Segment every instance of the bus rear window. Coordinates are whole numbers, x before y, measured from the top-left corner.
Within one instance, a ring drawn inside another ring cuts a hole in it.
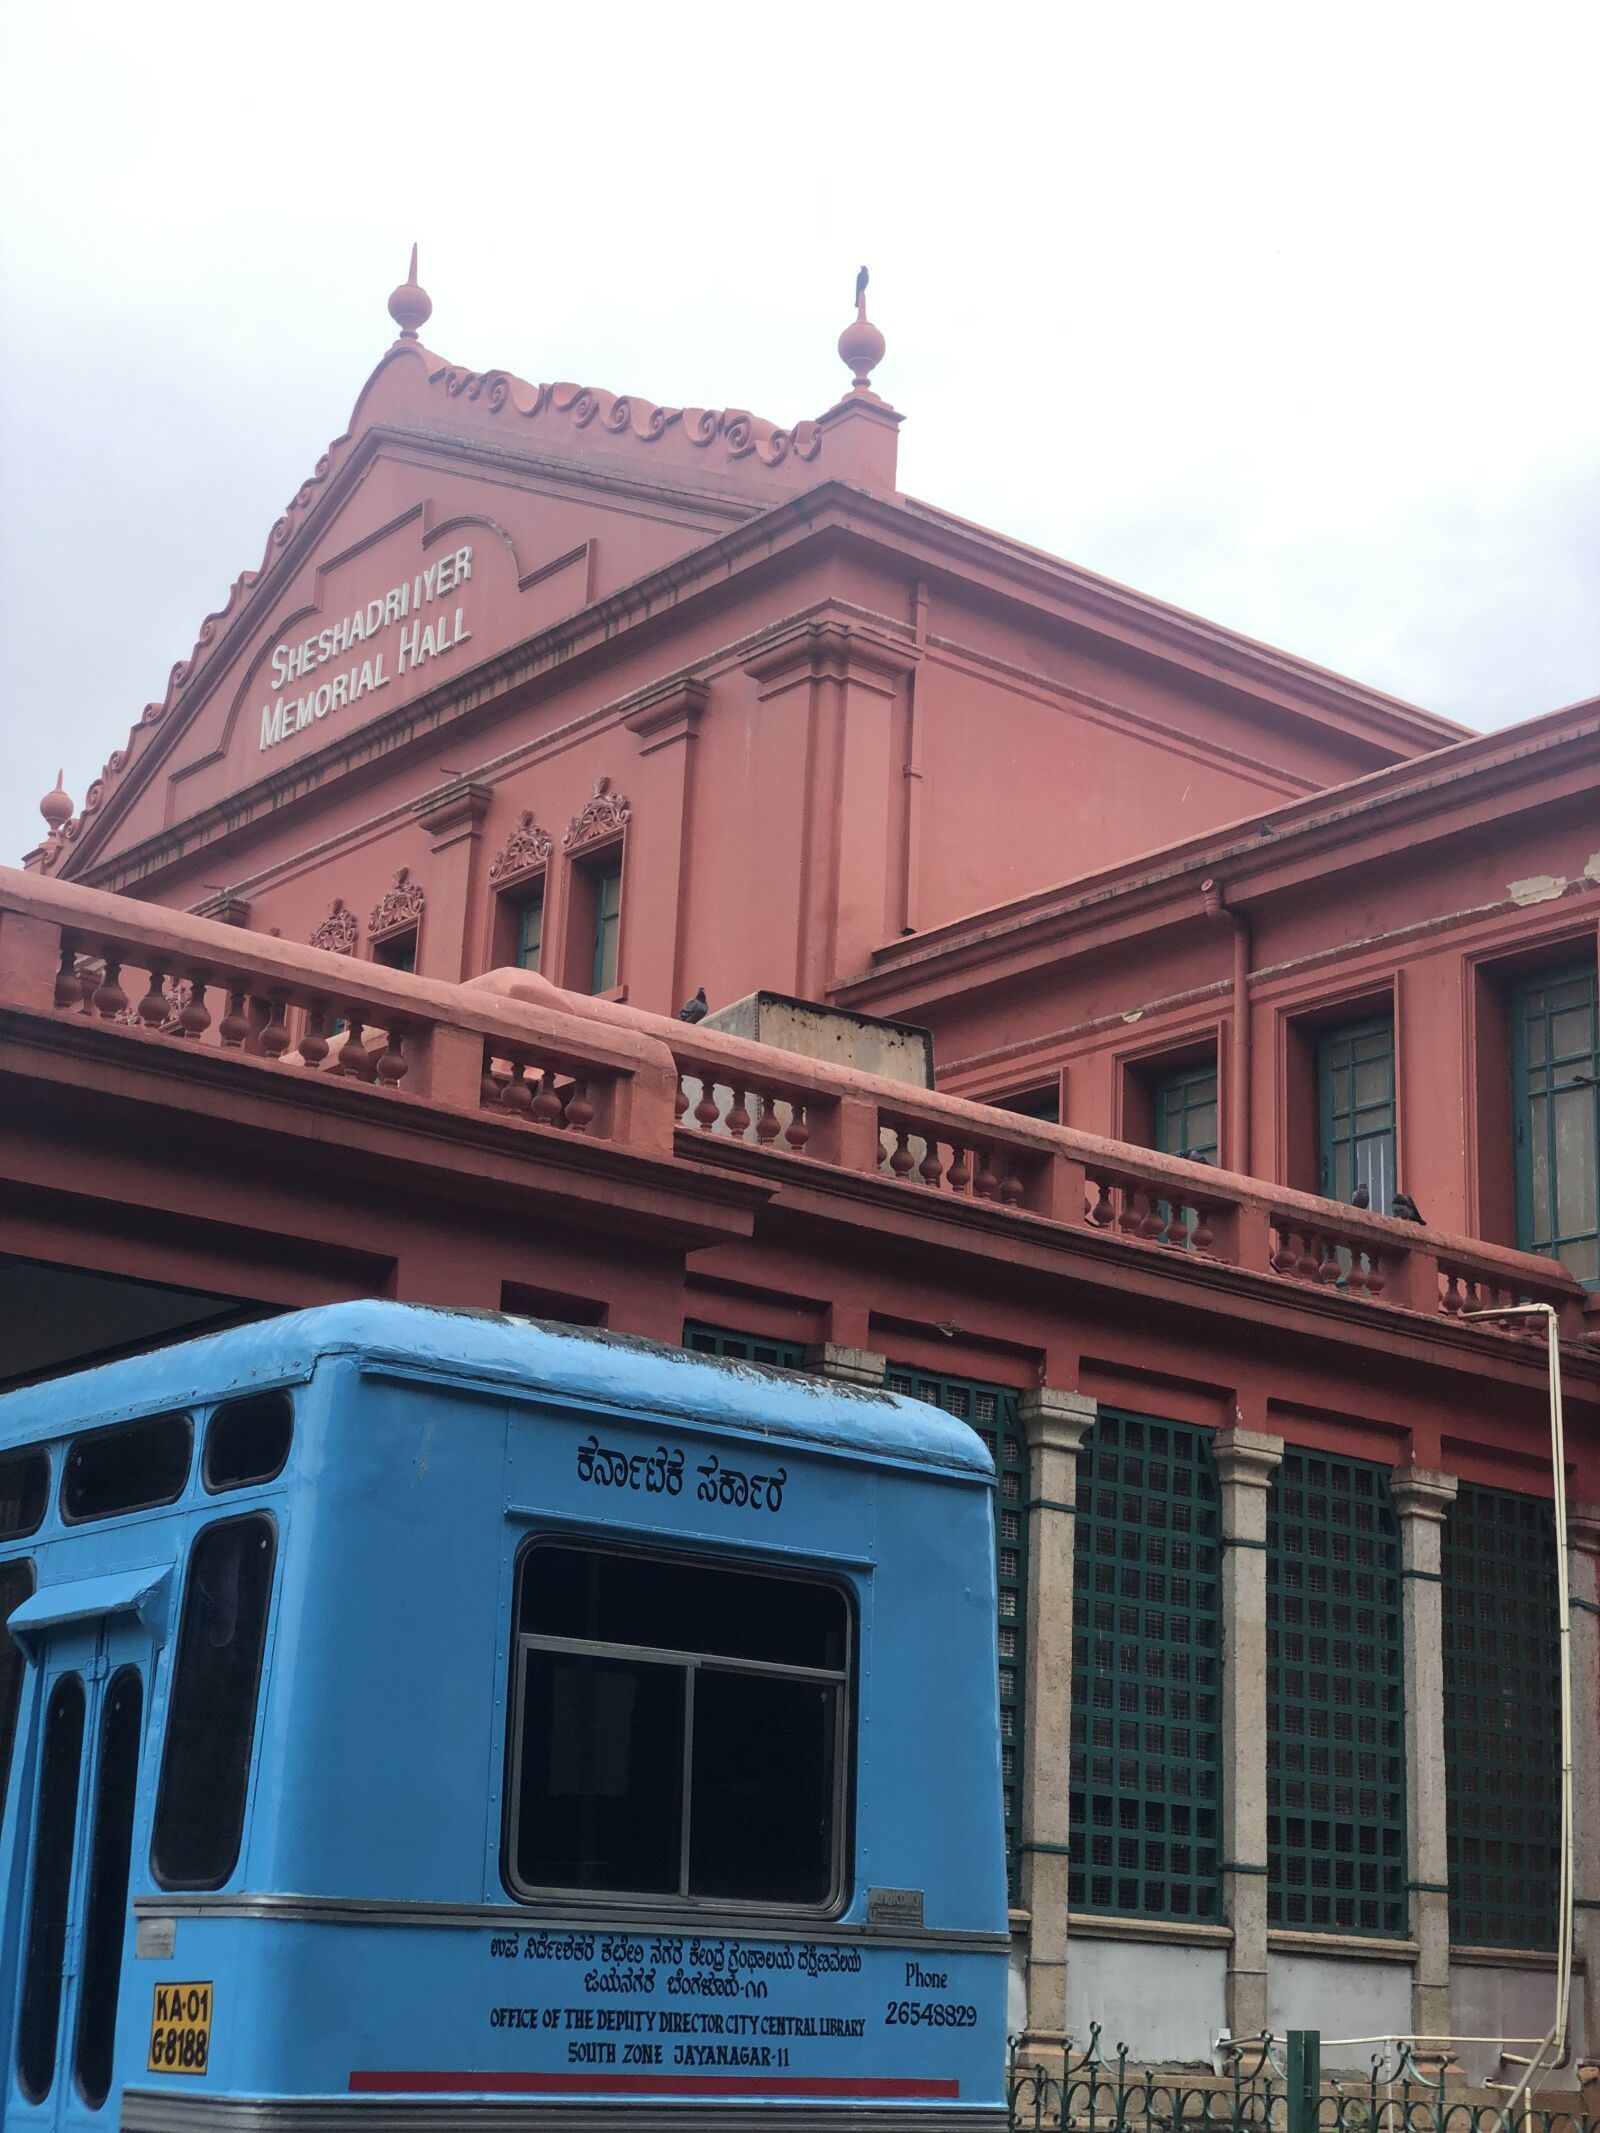
[[[203,1458],[203,1481],[208,1491],[216,1492],[271,1482],[281,1473],[288,1459],[293,1429],[293,1404],[287,1392],[275,1391],[230,1402],[218,1408],[207,1425]]]
[[[172,1503],[182,1492],[188,1476],[192,1445],[192,1425],[187,1413],[167,1413],[113,1426],[77,1437],[68,1448],[62,1484],[62,1514],[68,1521],[90,1521]]]
[[[236,1866],[242,1835],[275,1554],[276,1532],[271,1518],[259,1514],[211,1524],[200,1533],[191,1552],[154,1822],[151,1865],[157,1880],[168,1888],[220,1888]]]
[[[49,1456],[42,1448],[0,1456],[0,1540],[30,1536],[42,1523],[48,1499],[49,1481]]]
[[[523,1898],[572,1891],[705,1903],[744,1903],[826,1910],[842,1895],[849,1753],[851,1621],[844,1591],[819,1581],[622,1551],[534,1541],[521,1557],[505,1848],[508,1885]]]

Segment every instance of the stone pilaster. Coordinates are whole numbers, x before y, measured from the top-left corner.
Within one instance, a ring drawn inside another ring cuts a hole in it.
[[[1442,2037],[1450,2032],[1450,1949],[1444,1734],[1443,1641],[1441,1570],[1443,1521],[1459,1487],[1454,1477],[1415,1467],[1397,1470],[1391,1477],[1391,1496],[1401,1527],[1403,1598],[1405,1761],[1407,1780],[1407,1871],[1410,1929],[1418,1945],[1412,1992],[1412,2025],[1419,2036]]]
[[[1067,2035],[1068,1881],[1070,1830],[1070,1756],[1075,1510],[1078,1454],[1097,1411],[1094,1400],[1075,1392],[1037,1386],[1020,1397],[1020,1418],[1029,1449],[1028,1556],[1024,1746],[1021,1794],[1021,1903],[1030,1915],[1026,1979],[1026,2027],[1022,2044],[1033,2059],[1048,2062],[1064,2052]]]
[[[805,1356],[807,1370],[836,1382],[877,1390],[883,1387],[887,1370],[887,1357],[877,1352],[828,1340],[810,1345]]]
[[[1223,1904],[1233,1934],[1226,1985],[1226,2021],[1234,2038],[1258,2034],[1268,2026],[1267,2003],[1266,1523],[1267,1491],[1285,1450],[1282,1438],[1242,1428],[1219,1431],[1213,1446],[1220,1491],[1223,1641],[1222,1672]]]
[[[1580,1989],[1587,2054],[1593,2059],[1600,2036],[1600,1505],[1569,1502],[1567,1510],[1574,1740],[1574,1799],[1576,1846],[1576,1955],[1585,1963]]]

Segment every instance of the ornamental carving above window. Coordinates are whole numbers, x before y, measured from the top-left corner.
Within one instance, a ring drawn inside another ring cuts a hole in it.
[[[630,820],[631,810],[627,798],[612,791],[609,777],[601,776],[596,780],[594,795],[572,820],[563,839],[563,848],[568,851],[621,832]]]
[[[551,835],[536,824],[532,809],[523,809],[519,817],[518,823],[501,851],[491,865],[489,879],[496,881],[528,871],[547,862],[553,848]]]
[[[409,867],[401,867],[396,874],[393,887],[385,893],[373,909],[368,922],[368,936],[375,938],[418,924],[422,917],[426,894],[420,885],[411,881]]]
[[[310,938],[310,945],[338,954],[354,955],[358,940],[358,921],[355,913],[346,906],[342,898],[335,897],[327,916],[316,928]]]

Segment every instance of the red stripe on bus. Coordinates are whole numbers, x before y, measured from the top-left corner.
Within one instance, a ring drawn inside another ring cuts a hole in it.
[[[959,2096],[958,2080],[873,2077],[787,2077],[561,2072],[474,2072],[358,2070],[348,2076],[351,2093],[401,2094],[406,2093],[605,2093],[609,2094],[919,2100],[953,2099]]]

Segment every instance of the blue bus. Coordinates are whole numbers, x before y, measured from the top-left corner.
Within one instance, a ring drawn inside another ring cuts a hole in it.
[[[370,1301],[307,1311],[60,1378],[0,1401],[0,2032],[8,2046],[0,2109],[5,2128],[275,2128],[642,2127],[967,2128],[1003,2122],[1007,1918],[1001,1823],[990,1458],[967,1427],[918,1402],[578,1329]]]

